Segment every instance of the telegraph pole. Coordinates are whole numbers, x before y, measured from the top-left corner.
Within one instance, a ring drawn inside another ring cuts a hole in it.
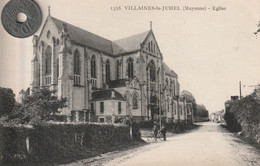
[[[240,99],[242,99],[241,84],[241,81],[239,81],[239,89],[240,95]]]

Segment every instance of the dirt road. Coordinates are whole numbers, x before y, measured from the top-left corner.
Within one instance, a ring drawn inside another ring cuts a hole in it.
[[[129,166],[152,165],[165,166],[169,165],[184,166],[254,166],[260,166],[260,151],[246,144],[235,137],[217,124],[210,122],[200,123],[201,127],[191,132],[178,135],[168,138],[166,142],[160,141],[138,148],[126,151],[106,154],[94,160],[82,160],[69,165],[106,165],[111,166],[118,165]]]

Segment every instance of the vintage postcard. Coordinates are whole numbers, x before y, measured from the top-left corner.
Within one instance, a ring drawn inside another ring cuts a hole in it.
[[[0,38],[0,165],[132,165],[227,166],[256,166],[260,164],[260,0],[196,0],[80,0],[1,0],[0,5],[1,17]]]

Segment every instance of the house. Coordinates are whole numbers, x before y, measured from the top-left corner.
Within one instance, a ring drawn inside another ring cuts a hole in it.
[[[224,118],[225,111],[223,110],[221,111],[219,111],[211,114],[210,116],[210,120],[214,122],[220,123],[225,121]]]
[[[163,55],[157,42],[152,28],[145,32],[134,35],[114,41],[109,40],[53,17],[49,14],[39,36],[34,35],[33,42],[32,77],[31,89],[45,87],[56,91],[56,95],[67,99],[67,107],[62,109],[60,114],[68,116],[68,120],[76,122],[83,121],[92,121],[110,123],[117,119],[131,116],[136,121],[152,120],[160,114],[168,122],[177,122],[180,117],[184,122],[188,115],[186,109],[191,110],[184,100],[179,98],[180,85],[178,81],[178,75],[163,62]],[[180,102],[180,108],[177,107]]]

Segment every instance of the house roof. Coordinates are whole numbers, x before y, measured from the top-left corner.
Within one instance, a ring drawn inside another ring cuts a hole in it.
[[[128,37],[113,41],[107,39],[87,31],[75,26],[65,22],[53,17],[51,17],[54,22],[61,31],[64,28],[67,33],[68,33],[72,41],[95,49],[108,54],[111,55],[117,55],[121,54],[128,53],[139,50],[140,48],[140,44],[143,43],[147,36],[151,30],[139,34],[133,35]]]
[[[126,86],[126,79],[117,79],[119,80],[114,80],[107,83],[109,87],[109,88],[113,88],[124,87]]]
[[[176,77],[177,79],[178,75],[172,70],[163,62],[163,68],[165,69],[165,73],[170,76]]]
[[[124,101],[126,99],[122,96],[123,95],[113,89],[106,89],[104,90],[96,91],[92,93],[92,101],[108,100],[120,100]],[[114,97],[113,95],[114,92]]]

